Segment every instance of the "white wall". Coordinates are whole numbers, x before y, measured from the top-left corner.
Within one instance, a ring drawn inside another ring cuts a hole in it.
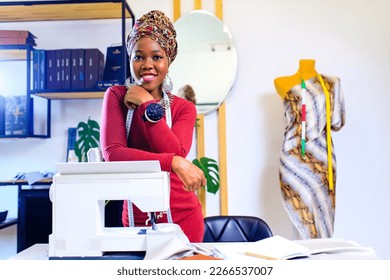
[[[336,225],[335,237],[354,240],[366,246],[373,246],[381,258],[390,259],[390,224],[385,217],[390,211],[390,191],[387,178],[388,140],[390,136],[389,112],[390,100],[388,78],[390,74],[390,38],[389,25],[390,2],[386,0],[327,0],[225,0],[223,17],[233,36],[238,54],[238,70],[236,82],[226,102],[227,120],[227,147],[229,202],[229,214],[247,214],[262,217],[270,224],[274,233],[290,238],[294,236],[292,228],[281,202],[278,177],[278,159],[285,124],[282,103],[273,86],[275,77],[295,74],[300,58],[312,58],[317,61],[316,68],[321,73],[340,76],[346,104],[347,120],[344,129],[333,134],[338,165]],[[66,129],[90,117],[100,119],[101,100],[81,101],[52,101],[52,139],[0,139],[0,178],[10,178],[19,172],[54,170],[54,163],[65,159]],[[104,52],[107,45],[116,41],[112,32],[106,32],[106,28],[114,29],[112,21],[103,25],[95,22],[15,25],[15,29],[27,28],[37,35],[38,48],[81,47],[99,47]],[[130,4],[137,17],[152,9],[160,9],[173,17],[173,0],[131,0]],[[216,140],[216,114],[206,115],[206,155],[218,158]],[[218,209],[216,197],[210,197],[207,204],[215,204],[207,214],[214,214]],[[193,9],[191,0],[182,0],[182,13]],[[203,1],[203,8],[214,12],[213,1]]]

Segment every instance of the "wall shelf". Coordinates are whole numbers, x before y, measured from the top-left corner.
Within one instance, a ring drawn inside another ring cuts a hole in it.
[[[18,48],[13,49],[7,48],[9,49],[4,49],[5,46],[0,46],[0,60],[3,61],[21,61],[26,60],[26,55],[27,57],[26,51],[28,50],[24,49],[20,49],[20,46],[18,46]],[[15,47],[18,45],[12,45]],[[8,47],[12,47],[11,45]]]
[[[126,20],[131,19],[133,25],[135,17],[126,0],[96,0],[92,1],[80,0],[51,0],[41,1],[10,1],[0,2],[0,23],[15,22],[50,21],[96,20],[111,19],[120,19],[121,37],[122,46],[124,50],[126,39],[125,35],[126,25]],[[28,102],[27,107],[28,113],[27,127],[34,122],[33,117],[33,108],[32,103],[35,96],[47,99],[47,132],[43,135],[34,135],[34,131],[29,131],[24,135],[0,135],[0,138],[25,138],[29,137],[44,138],[50,138],[51,128],[51,100],[78,99],[102,99],[105,93],[105,89],[75,90],[57,90],[45,90],[35,91],[30,88],[31,82],[31,64],[33,47],[26,45],[0,45],[0,61],[27,61],[27,85],[26,94]],[[128,68],[127,57],[127,52],[123,50],[122,63],[124,70],[123,82],[125,81]]]
[[[71,99],[99,99],[103,98],[105,91],[78,91],[72,92],[68,91],[68,92],[44,92],[34,94],[34,95],[48,99],[54,100]]]
[[[134,18],[134,16],[126,1],[118,0],[113,0],[80,1],[22,1],[14,2],[10,1],[1,3],[0,10],[0,22],[15,22],[38,21],[50,21],[73,20],[86,20],[109,19]]]

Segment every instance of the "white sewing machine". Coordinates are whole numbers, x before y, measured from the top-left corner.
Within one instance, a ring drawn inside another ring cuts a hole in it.
[[[170,184],[169,173],[161,171],[159,161],[137,161],[135,162],[94,162],[72,163],[60,163],[56,164],[58,172],[53,178],[53,182],[50,189],[50,197],[53,208],[53,226],[52,233],[49,237],[49,258],[58,257],[100,257],[106,252],[123,252],[146,251],[145,231],[151,227],[128,227],[104,228],[104,208],[106,200],[131,200],[141,211],[149,213],[167,211],[169,207]]]

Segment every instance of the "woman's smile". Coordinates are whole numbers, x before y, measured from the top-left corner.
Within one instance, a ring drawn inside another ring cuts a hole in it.
[[[156,75],[149,74],[146,74],[142,75],[142,77],[144,82],[149,82],[153,81],[156,77]]]

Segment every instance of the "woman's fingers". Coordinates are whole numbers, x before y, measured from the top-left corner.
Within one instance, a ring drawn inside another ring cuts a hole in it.
[[[172,163],[172,170],[176,173],[183,183],[185,191],[195,191],[202,187],[206,185],[206,180],[203,171],[199,168],[187,160],[178,156],[174,156]]]

